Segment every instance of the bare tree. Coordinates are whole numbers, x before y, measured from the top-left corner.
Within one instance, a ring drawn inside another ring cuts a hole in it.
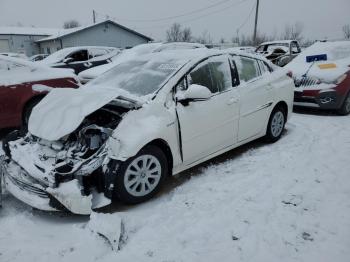
[[[345,24],[347,25],[344,25],[342,29],[344,34],[345,39],[350,39],[350,24]]]
[[[182,26],[178,23],[174,23],[166,33],[167,35],[167,41],[170,42],[178,42],[182,41],[183,37],[183,33],[181,27]]]
[[[206,29],[205,32],[204,30],[200,36],[196,38],[196,42],[203,44],[212,44],[213,42],[212,38],[210,34]]]
[[[283,33],[282,34],[282,39],[288,40],[290,40],[288,39],[301,41],[303,38],[302,34],[303,32],[304,27],[302,23],[298,22],[297,22],[293,25],[291,25],[287,24]]]
[[[174,23],[166,33],[167,35],[167,41],[170,42],[191,42],[193,39],[192,32],[191,28],[187,27],[183,29],[182,28],[181,24],[177,23]]]
[[[72,20],[74,19],[66,21],[65,21],[63,25],[63,28],[66,29],[78,27],[80,26],[80,23],[76,20]]]
[[[272,37],[260,32],[257,32],[256,38],[255,42],[252,36],[248,36],[242,35],[238,38],[236,37],[233,38],[233,40],[237,40],[237,43],[241,46],[255,46],[267,41],[270,41],[274,39],[274,37]]]
[[[221,37],[220,39],[220,43],[223,44],[226,42],[224,37]]]
[[[191,28],[187,27],[188,28],[184,28],[182,32],[182,41],[185,42],[191,42],[193,38]]]

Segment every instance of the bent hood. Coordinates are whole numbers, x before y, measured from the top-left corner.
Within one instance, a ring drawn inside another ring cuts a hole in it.
[[[86,117],[110,102],[116,98],[121,96],[129,98],[136,101],[141,104],[145,101],[138,97],[134,96],[123,90],[114,88],[110,88],[102,86],[91,86],[87,87],[82,87],[78,89],[62,88],[57,88],[52,90],[33,110],[29,120],[28,130],[32,134],[45,140],[54,141],[58,140],[76,130]]]

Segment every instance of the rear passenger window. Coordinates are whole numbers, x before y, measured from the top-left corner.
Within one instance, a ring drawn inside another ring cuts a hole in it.
[[[259,60],[260,61],[258,61],[261,73],[262,74],[270,73],[269,72],[269,70],[266,66],[264,62]]]
[[[210,67],[207,61],[205,62],[204,62],[199,65],[194,69],[192,71],[188,76],[188,85],[195,84],[201,85],[206,87],[213,93],[219,92],[218,91],[217,85],[213,86],[211,78]]]
[[[244,57],[238,57],[237,60],[235,59],[236,63],[237,61],[237,66],[240,79],[247,82],[251,80],[260,76],[260,74],[257,61],[255,59]]]

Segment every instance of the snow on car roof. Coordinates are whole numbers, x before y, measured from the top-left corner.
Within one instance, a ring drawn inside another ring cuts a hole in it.
[[[260,44],[259,46],[265,45],[278,44],[289,44],[294,41],[298,41],[296,40],[277,40],[275,41],[271,41],[265,42]]]
[[[130,49],[123,50],[121,54],[112,58],[112,63],[107,64],[91,68],[84,71],[79,74],[79,76],[89,78],[94,78],[99,75],[107,71],[117,65],[128,60],[133,59],[146,54],[157,52],[164,52],[174,50],[178,50],[177,53],[181,50],[192,49],[206,48],[204,45],[196,43],[182,43],[184,42],[168,43],[157,42],[153,43],[141,44],[136,46]]]
[[[47,36],[58,33],[60,30],[61,29],[51,28],[47,28],[27,27],[14,27],[8,26],[10,27],[0,27],[0,35],[30,35]]]

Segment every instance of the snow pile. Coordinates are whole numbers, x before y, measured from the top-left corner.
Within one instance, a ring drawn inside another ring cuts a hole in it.
[[[267,145],[259,142],[254,142],[226,154],[210,162],[171,179],[165,189],[151,201],[135,206],[124,207],[116,204],[109,210],[113,215],[93,214],[90,224],[88,218],[79,216],[51,214],[35,211],[7,195],[0,213],[0,261],[7,261],[146,261],[244,261],[269,261],[273,262],[306,261],[327,261],[348,262],[350,254],[350,190],[349,162],[348,158],[350,150],[350,117],[295,114],[288,125],[285,134],[279,142]],[[113,251],[109,240],[105,240],[96,233],[111,235],[115,240],[122,220],[125,229],[121,231],[122,243],[118,252]]]

